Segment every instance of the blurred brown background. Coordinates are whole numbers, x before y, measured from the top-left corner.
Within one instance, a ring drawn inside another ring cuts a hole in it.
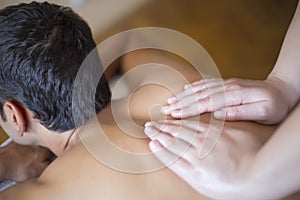
[[[261,79],[265,78],[272,68],[278,55],[281,44],[297,4],[298,0],[183,0],[152,0],[141,8],[112,26],[105,34],[95,36],[98,42],[115,33],[132,28],[147,26],[163,27],[173,29],[181,32],[191,37],[200,43],[209,53],[216,63],[221,73],[224,78],[233,77],[250,78]]]

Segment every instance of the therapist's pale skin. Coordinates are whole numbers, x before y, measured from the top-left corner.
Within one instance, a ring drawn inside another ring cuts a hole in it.
[[[213,112],[215,118],[231,121],[238,120],[250,120],[265,124],[275,124],[284,121],[274,134],[264,145],[253,139],[249,138],[248,145],[239,145],[239,131],[225,126],[216,146],[206,158],[200,160],[199,155],[202,147],[203,141],[212,139],[209,134],[206,138],[207,124],[198,124],[190,121],[178,122],[172,120],[146,123],[145,133],[152,139],[150,146],[152,151],[164,150],[156,153],[158,158],[165,163],[173,157],[182,156],[173,165],[167,166],[182,178],[200,193],[215,198],[238,198],[242,197],[253,198],[279,198],[300,190],[300,176],[299,172],[300,166],[300,137],[299,130],[300,106],[294,109],[294,113],[287,117],[290,110],[299,102],[300,90],[300,8],[299,3],[283,43],[280,54],[273,70],[265,80],[254,80],[232,79],[225,80],[215,79],[209,79],[198,81],[184,87],[184,91],[175,96],[168,99],[168,106],[162,107],[162,113],[177,118],[184,118],[201,114],[207,112]],[[187,152],[182,155],[183,147],[190,143],[190,138],[196,133],[196,138]],[[213,105],[212,98],[221,98],[225,93],[225,100],[223,104]],[[158,130],[161,134],[152,134]],[[171,146],[169,141],[175,141]]]

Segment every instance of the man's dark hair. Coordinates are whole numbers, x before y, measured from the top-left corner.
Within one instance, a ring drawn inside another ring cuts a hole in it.
[[[0,11],[0,113],[3,120],[7,120],[3,110],[3,105],[6,100],[14,101],[24,106],[33,112],[35,118],[39,120],[41,124],[50,130],[61,132],[75,128],[72,112],[72,94],[74,82],[77,73],[82,63],[86,57],[96,46],[89,27],[85,21],[76,14],[69,8],[47,3],[32,2],[28,4],[22,4],[14,6],[10,6]],[[95,105],[94,113],[99,111],[105,107],[110,100],[111,95],[106,78],[103,73],[96,89],[96,93],[94,97]],[[77,102],[77,106],[81,106],[80,110],[84,110],[84,101]],[[83,114],[82,124],[89,114]],[[100,60],[97,67],[101,69]]]

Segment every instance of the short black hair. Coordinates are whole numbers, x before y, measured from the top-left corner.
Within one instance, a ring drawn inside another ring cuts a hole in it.
[[[77,72],[85,58],[96,46],[90,29],[86,22],[69,8],[45,2],[41,3],[37,2],[33,2],[28,4],[23,3],[18,5],[6,7],[0,11],[0,113],[3,120],[7,120],[3,110],[3,105],[6,100],[16,101],[33,112],[35,118],[39,120],[41,124],[50,130],[61,132],[72,129],[75,125],[72,113],[72,91]],[[101,77],[96,90],[95,99],[95,107],[94,112],[98,112],[106,106],[110,100],[111,94],[104,73]],[[84,110],[84,102],[80,102],[81,108],[79,109]],[[90,114],[86,114],[82,122],[83,123]],[[97,66],[101,68],[100,58]]]

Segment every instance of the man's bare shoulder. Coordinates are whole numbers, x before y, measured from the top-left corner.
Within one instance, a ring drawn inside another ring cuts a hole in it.
[[[89,153],[82,143],[80,143],[64,154],[52,163],[38,180],[21,184],[12,191],[14,195],[6,193],[12,199],[28,199],[32,200],[37,199],[91,199],[155,199],[161,198],[168,199],[199,199],[199,195],[195,192],[185,183],[168,170],[164,169],[151,173],[146,173],[138,174],[123,172],[112,168],[103,164]],[[173,192],[173,188],[183,189],[177,194]],[[18,191],[22,190],[25,192],[19,192],[24,196],[18,196]],[[169,182],[167,185],[165,181]]]

